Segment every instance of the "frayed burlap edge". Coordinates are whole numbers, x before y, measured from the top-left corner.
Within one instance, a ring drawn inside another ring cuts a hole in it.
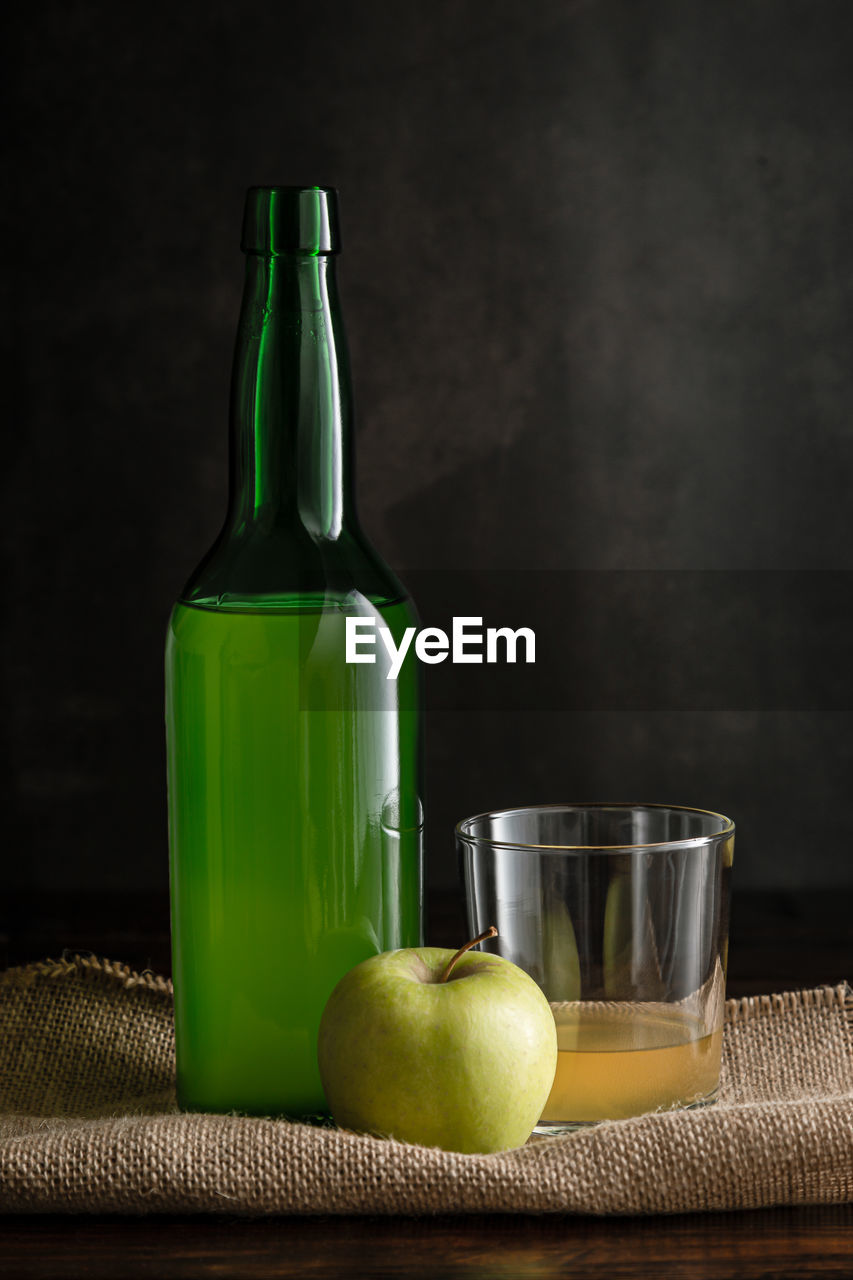
[[[96,981],[102,981],[126,990],[139,987],[173,998],[173,985],[171,980],[148,969],[137,971],[120,962],[111,961],[88,952],[64,952],[60,959],[54,960],[50,958],[0,972],[0,989],[4,986],[21,988],[31,986],[40,978],[56,979],[77,974]]]
[[[793,992],[778,993],[730,999],[725,1002],[725,1023],[743,1022],[760,1017],[773,1016],[786,1011],[793,1011],[801,1007],[828,1008],[841,1007],[849,1026],[853,1032],[853,986],[845,980],[833,985],[829,984],[812,989]]]

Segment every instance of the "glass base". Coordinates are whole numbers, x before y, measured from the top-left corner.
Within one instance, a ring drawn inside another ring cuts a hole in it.
[[[550,1137],[590,1128],[610,1120],[619,1120],[637,1118],[634,1116],[622,1115],[620,1116],[604,1116],[592,1119],[556,1121],[557,1120],[541,1121],[533,1128],[533,1136]],[[719,1086],[701,1098],[685,1103],[676,1103],[668,1107],[660,1107],[654,1111],[636,1113],[637,1115],[664,1114],[671,1112],[693,1110],[713,1105],[718,1100]]]

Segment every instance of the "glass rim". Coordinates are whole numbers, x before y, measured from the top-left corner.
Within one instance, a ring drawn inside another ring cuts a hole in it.
[[[463,819],[454,826],[457,839],[468,844],[504,849],[522,849],[574,853],[599,852],[621,853],[634,851],[659,849],[664,851],[677,848],[698,848],[731,836],[735,831],[734,821],[716,811],[690,806],[644,802],[619,802],[598,801],[594,802],[571,802],[514,806],[504,809],[483,812]],[[721,830],[707,835],[643,843],[589,844],[578,845],[566,844],[547,844],[500,840],[466,831],[465,827],[481,820],[559,810],[569,812],[583,810],[606,810],[667,810],[684,814],[696,814],[716,818],[723,824]]]

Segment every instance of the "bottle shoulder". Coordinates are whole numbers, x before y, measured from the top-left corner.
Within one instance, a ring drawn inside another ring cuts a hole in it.
[[[352,608],[359,599],[379,607],[409,600],[405,587],[359,530],[348,530],[335,540],[315,539],[302,528],[230,528],[226,525],[181,592],[178,602],[201,607],[234,609],[337,608],[348,600]]]

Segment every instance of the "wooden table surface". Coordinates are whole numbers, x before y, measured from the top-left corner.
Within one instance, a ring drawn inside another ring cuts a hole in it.
[[[505,1280],[567,1276],[619,1280],[623,1277],[720,1278],[853,1277],[853,1205],[794,1208],[785,1207],[740,1213],[621,1219],[513,1216],[413,1218],[284,1218],[253,1220],[218,1217],[19,1216],[0,1219],[0,1276],[60,1280],[151,1277],[408,1277]],[[853,976],[853,893],[831,892],[738,894],[733,905],[728,994],[739,995],[809,987]],[[0,964],[6,966],[60,954],[64,948],[89,950],[140,968],[169,972],[168,905],[165,894],[92,896],[6,894],[0,911]],[[461,945],[465,929],[456,894],[440,893],[430,897],[427,940],[437,945]]]

